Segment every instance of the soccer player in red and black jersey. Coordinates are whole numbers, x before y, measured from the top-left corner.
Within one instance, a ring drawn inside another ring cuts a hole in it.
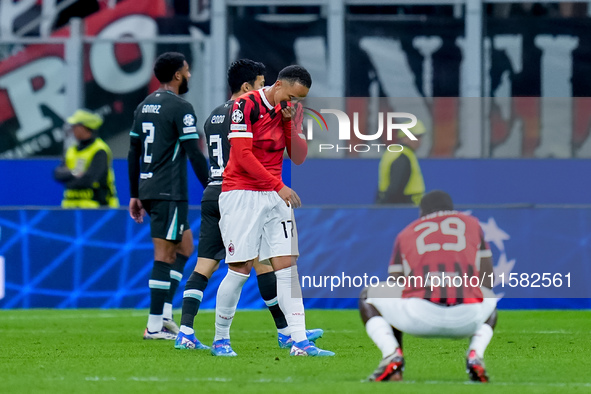
[[[187,281],[183,296],[181,326],[175,342],[175,349],[210,349],[202,344],[195,336],[194,323],[204,292],[213,273],[218,267],[221,260],[225,259],[226,253],[219,227],[220,214],[218,200],[222,190],[223,174],[230,156],[230,143],[228,139],[231,122],[230,118],[235,100],[247,92],[265,87],[265,66],[261,63],[246,59],[241,59],[232,63],[228,70],[228,82],[232,95],[230,100],[214,109],[206,121],[204,127],[210,159],[210,177],[201,202],[201,223],[199,235],[198,258],[194,271]],[[277,283],[275,274],[269,261],[259,261],[255,259],[253,267],[255,269],[259,290],[274,319],[278,334],[278,343],[281,348],[291,347],[293,341],[289,335],[289,329],[286,319],[277,302]],[[313,340],[323,336],[323,329],[313,329],[306,332],[309,339]]]
[[[335,353],[320,349],[307,339],[304,310],[296,264],[298,255],[297,236],[293,210],[301,205],[298,195],[282,182],[283,153],[286,149],[291,160],[296,164],[302,164],[307,154],[307,144],[299,127],[293,125],[292,118],[297,101],[307,96],[312,81],[309,73],[301,66],[288,66],[280,72],[277,80],[272,86],[244,94],[235,101],[230,115],[232,123],[228,137],[231,144],[231,153],[224,175],[219,201],[220,215],[220,229],[226,251],[226,259],[229,269],[218,290],[216,302],[216,331],[211,353],[218,356],[236,356],[230,345],[230,326],[239,300],[242,287],[248,278],[254,259],[258,256],[260,260],[270,259],[277,278],[277,301],[286,318],[293,342],[291,355],[331,356]]]
[[[473,381],[488,382],[482,359],[486,348],[492,337],[497,318],[495,296],[492,292],[492,255],[477,219],[469,215],[454,211],[451,197],[443,191],[433,191],[424,196],[420,204],[420,218],[407,226],[396,238],[393,255],[388,270],[391,277],[384,287],[368,288],[361,295],[359,305],[361,316],[369,336],[383,353],[383,359],[368,380],[375,381],[401,380],[404,363],[402,351],[402,332],[425,337],[471,338],[467,356],[467,371]],[[395,282],[399,287],[391,288]]]

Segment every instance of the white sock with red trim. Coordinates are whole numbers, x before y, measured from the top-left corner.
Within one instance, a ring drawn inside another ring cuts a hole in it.
[[[277,291],[278,303],[285,316],[289,328],[291,332],[291,336],[294,342],[299,342],[307,340],[305,321],[305,313],[300,283],[298,275],[297,266],[294,266],[275,271],[277,281]]]
[[[393,329],[387,321],[381,316],[374,316],[367,321],[365,326],[367,334],[382,352],[382,357],[384,358],[394,353],[399,346],[399,344],[394,335]]]
[[[475,350],[478,357],[482,359],[484,356],[485,351],[491,340],[493,335],[493,330],[491,326],[485,323],[476,331],[476,332],[472,338],[469,347],[468,354],[471,350]]]
[[[240,298],[242,287],[249,277],[249,276],[229,269],[227,274],[220,284],[216,298],[216,309],[215,332],[214,341],[230,338],[230,327]]]

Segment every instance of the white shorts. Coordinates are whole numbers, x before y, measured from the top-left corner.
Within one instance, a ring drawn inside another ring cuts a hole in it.
[[[234,190],[227,192],[221,192],[219,199],[219,205],[221,218],[219,225],[226,252],[226,263],[242,262],[253,259],[258,256],[260,260],[281,256],[299,256],[297,230],[292,208],[288,207],[275,191],[262,191]]]
[[[416,336],[431,337],[459,338],[472,336],[491,315],[496,307],[497,299],[491,291],[483,288],[484,299],[482,303],[462,304],[451,306],[442,306],[420,298],[372,298],[372,290],[370,287],[366,302],[372,304],[380,313],[388,323],[400,331]]]

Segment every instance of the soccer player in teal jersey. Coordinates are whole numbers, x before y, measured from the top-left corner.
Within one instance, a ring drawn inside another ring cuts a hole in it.
[[[151,297],[150,312],[143,339],[175,339],[178,329],[172,318],[172,296],[181,279],[184,266],[193,249],[193,237],[188,221],[187,156],[194,171],[203,186],[207,185],[207,163],[197,144],[196,116],[191,104],[179,96],[187,92],[190,76],[189,66],[183,54],[172,52],[160,55],[155,63],[154,72],[160,83],[160,88],[147,97],[137,108],[134,115],[134,122],[130,135],[130,148],[128,158],[128,165],[130,185],[130,215],[136,222],[141,223],[146,212],[150,217],[151,235],[154,246],[154,264],[149,283]]]

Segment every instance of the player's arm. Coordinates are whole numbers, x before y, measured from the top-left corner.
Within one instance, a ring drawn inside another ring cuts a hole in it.
[[[388,272],[389,276],[393,277],[396,279],[401,276],[404,276],[404,269],[402,256],[400,248],[400,242],[398,237],[397,237],[394,244],[394,247],[389,266],[388,267]]]
[[[281,102],[284,134],[286,139],[286,146],[288,154],[294,164],[299,165],[305,161],[308,150],[308,146],[304,135],[301,130],[303,119],[303,109],[300,103],[294,107],[286,102]]]
[[[190,162],[194,172],[197,177],[203,188],[207,187],[208,179],[208,164],[206,159],[199,147],[197,138],[188,139],[182,140],[182,146],[185,151]]]
[[[492,289],[494,285],[494,274],[492,256],[492,252],[489,247],[488,243],[485,241],[484,236],[482,229],[480,229],[480,244],[479,249],[477,253],[477,265],[479,262],[479,267],[477,267],[482,281],[482,286],[483,286],[489,289]]]
[[[130,145],[128,153],[128,175],[130,187],[130,198],[138,198],[139,194],[139,180],[141,168],[140,167],[140,161],[142,153],[142,144],[140,136],[136,129],[135,122],[130,133]]]
[[[128,154],[128,175],[130,187],[130,199],[129,206],[130,216],[138,223],[142,223],[145,212],[139,198],[139,178],[141,169],[140,166],[140,161],[142,153],[142,144],[139,133],[136,131],[135,122],[130,133],[130,146]]]
[[[234,104],[231,115],[232,121],[228,136],[231,145],[230,156],[230,160],[235,161],[239,166],[253,177],[263,180],[272,186],[274,190],[278,192],[285,187],[283,182],[272,175],[260,162],[254,155],[252,150],[253,144],[252,122],[250,118],[254,105],[251,100],[239,99]]]
[[[208,166],[207,161],[200,149],[198,143],[199,135],[196,126],[196,118],[193,107],[186,101],[174,115],[174,122],[179,133],[179,138],[182,148],[187,155],[195,174],[203,187],[206,188],[208,181]]]
[[[398,196],[402,195],[410,177],[411,171],[411,166],[410,161],[406,155],[402,154],[391,164],[390,171],[390,182],[388,187],[384,194],[384,202],[388,203],[389,202],[396,201]]]

